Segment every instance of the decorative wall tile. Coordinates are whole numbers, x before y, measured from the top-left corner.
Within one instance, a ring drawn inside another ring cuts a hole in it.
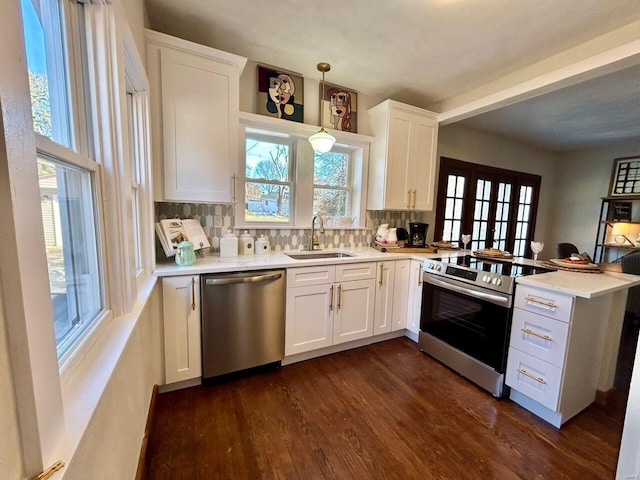
[[[199,221],[208,237],[211,244],[211,253],[219,252],[220,239],[227,229],[235,229],[234,205],[184,204],[161,202],[155,202],[155,221],[168,218],[193,218]],[[419,222],[424,220],[425,215],[420,212],[406,211],[367,211],[365,223],[366,229],[351,230],[326,228],[324,234],[317,233],[321,248],[356,248],[370,245],[374,239],[377,228],[380,224],[388,223],[391,227],[403,227],[408,229],[408,224],[415,221]],[[273,251],[293,251],[308,248],[310,239],[311,227],[307,229],[246,229],[255,238],[265,234],[268,238]],[[233,231],[239,235],[245,229]]]

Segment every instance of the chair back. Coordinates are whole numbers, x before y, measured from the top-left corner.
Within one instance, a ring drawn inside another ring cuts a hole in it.
[[[578,248],[574,244],[570,243],[563,242],[557,244],[557,258],[561,259],[570,257],[574,253],[579,253]]]
[[[640,275],[640,252],[634,252],[625,256],[620,260],[622,272],[625,273]],[[626,311],[632,312],[637,315],[640,314],[640,285],[629,289],[626,307]]]

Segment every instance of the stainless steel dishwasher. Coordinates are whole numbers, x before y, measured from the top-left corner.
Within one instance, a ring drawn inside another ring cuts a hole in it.
[[[269,270],[219,274],[206,274],[201,276],[202,364],[203,380],[221,375],[281,361],[284,357],[285,325],[285,270]]]

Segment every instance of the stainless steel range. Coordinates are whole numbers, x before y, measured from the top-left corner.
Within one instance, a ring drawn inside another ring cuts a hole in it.
[[[424,274],[423,295],[419,341],[419,348],[498,397],[508,394],[504,382],[504,376],[512,316],[512,300],[516,277],[550,271],[547,269],[467,255],[463,256],[425,260],[423,267]]]

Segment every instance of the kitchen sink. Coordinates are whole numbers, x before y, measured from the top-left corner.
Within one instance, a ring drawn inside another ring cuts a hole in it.
[[[342,258],[355,257],[355,255],[353,254],[342,252],[310,252],[306,253],[291,254],[287,253],[285,254],[293,259],[300,260],[314,259],[335,258]]]

